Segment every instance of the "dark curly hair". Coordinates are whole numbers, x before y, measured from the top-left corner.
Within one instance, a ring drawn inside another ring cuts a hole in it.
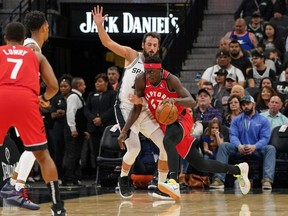
[[[26,28],[30,31],[34,31],[40,29],[40,28],[47,20],[44,13],[40,11],[34,10],[36,11],[31,11],[26,14],[24,18],[24,24]]]

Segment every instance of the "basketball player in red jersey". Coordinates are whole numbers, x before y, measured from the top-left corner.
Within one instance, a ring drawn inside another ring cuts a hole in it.
[[[60,195],[58,184],[58,175],[55,165],[48,152],[47,140],[45,132],[44,123],[39,110],[39,103],[44,104],[58,92],[58,83],[51,66],[47,60],[42,54],[35,52],[30,48],[22,46],[25,38],[25,27],[20,22],[11,22],[6,26],[4,39],[7,45],[0,47],[0,63],[1,67],[0,78],[0,101],[5,101],[0,108],[0,146],[2,146],[4,138],[9,128],[13,126],[17,128],[21,136],[26,151],[32,151],[40,166],[43,177],[48,188],[52,199],[52,203],[51,214],[64,216],[66,213]],[[23,199],[22,195],[24,188],[19,191],[13,190],[14,199],[9,199],[9,204],[18,205],[18,198]],[[42,79],[47,85],[46,92],[41,96],[39,96],[40,91],[39,70]],[[22,204],[26,204],[25,199]]]
[[[197,140],[192,136],[190,134],[193,122],[192,118],[188,110],[189,107],[193,107],[195,103],[188,90],[183,87],[179,79],[167,71],[162,69],[161,60],[158,56],[150,56],[146,58],[144,63],[145,73],[138,75],[135,80],[135,92],[136,96],[129,95],[130,101],[134,102],[134,106],[123,129],[124,130],[128,130],[136,119],[137,119],[142,107],[143,103],[147,103],[151,113],[155,116],[156,109],[159,103],[174,103],[178,109],[178,119],[172,124],[167,126],[161,125],[165,133],[164,140],[163,140],[165,149],[167,153],[169,170],[178,170],[178,157],[177,152],[182,158],[186,160],[195,168],[200,171],[215,173],[226,173],[235,175],[239,180],[240,187],[243,194],[247,194],[250,189],[250,183],[248,177],[249,168],[247,163],[242,163],[235,166],[233,165],[223,164],[214,160],[205,160],[199,152],[197,148]],[[163,192],[169,194],[172,198],[176,200],[180,198],[179,184],[177,183],[178,173],[170,173],[170,180],[166,183],[158,182],[158,188]],[[126,139],[125,134],[121,133],[118,139],[121,142]]]

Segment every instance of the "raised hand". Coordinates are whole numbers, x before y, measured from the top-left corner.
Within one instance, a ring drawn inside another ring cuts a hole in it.
[[[106,15],[102,16],[103,11],[103,7],[101,5],[101,8],[98,4],[91,12],[92,12],[94,23],[97,25],[102,25],[102,24],[108,15],[109,14],[104,14]]]

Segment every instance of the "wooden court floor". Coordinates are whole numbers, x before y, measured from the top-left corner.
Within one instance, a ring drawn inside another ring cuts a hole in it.
[[[248,195],[244,196],[237,189],[229,188],[221,191],[217,190],[212,191],[208,189],[202,190],[191,190],[186,191],[181,194],[181,200],[176,202],[172,200],[161,200],[153,198],[146,190],[139,190],[135,191],[134,196],[130,199],[122,199],[116,191],[112,188],[99,188],[91,184],[84,187],[79,187],[71,188],[67,187],[61,188],[62,196],[65,201],[65,205],[68,215],[72,216],[81,215],[88,216],[92,215],[141,216],[152,215],[165,216],[196,215],[239,216],[284,216],[288,215],[288,189],[282,189],[278,188],[269,193],[265,192],[258,188],[252,189]],[[7,216],[21,215],[22,216],[34,216],[50,215],[50,205],[48,193],[45,187],[32,187],[29,191],[30,196],[33,201],[40,204],[40,210],[34,211],[24,209],[7,205],[4,200],[1,199],[0,215]]]

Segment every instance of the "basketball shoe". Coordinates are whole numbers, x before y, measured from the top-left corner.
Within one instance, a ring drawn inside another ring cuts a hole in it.
[[[118,180],[119,192],[122,198],[126,198],[127,199],[132,197],[133,196],[132,192],[132,188],[130,186],[128,176],[123,176],[125,177],[119,177]]]
[[[64,208],[64,203],[62,200],[62,202],[57,204],[53,204],[52,208],[51,209],[51,215],[54,216],[67,216],[66,211]]]
[[[154,176],[153,179],[150,180],[148,184],[148,189],[151,190],[155,190],[157,187],[158,182],[158,178]]]
[[[162,182],[158,183],[158,187],[160,191],[167,194],[175,200],[179,200],[181,196],[180,193],[180,187],[178,183],[173,179],[169,179],[168,182]]]
[[[1,197],[6,199],[8,196],[12,194],[14,188],[15,187],[10,184],[10,180],[8,180],[4,186],[2,188],[0,192],[0,195]]]
[[[41,207],[39,205],[34,203],[29,199],[25,188],[23,188],[19,191],[13,189],[12,193],[7,197],[7,204],[16,206],[21,207],[32,210],[37,210]]]
[[[240,189],[242,193],[243,194],[245,195],[249,193],[251,185],[250,186],[250,182],[248,176],[249,170],[249,166],[248,164],[244,162],[245,163],[241,163],[235,166],[238,166],[241,172],[240,175],[233,175],[238,179],[239,183]]]
[[[152,197],[160,199],[169,200],[173,199],[167,194],[162,192],[157,188],[153,191],[152,196]]]

